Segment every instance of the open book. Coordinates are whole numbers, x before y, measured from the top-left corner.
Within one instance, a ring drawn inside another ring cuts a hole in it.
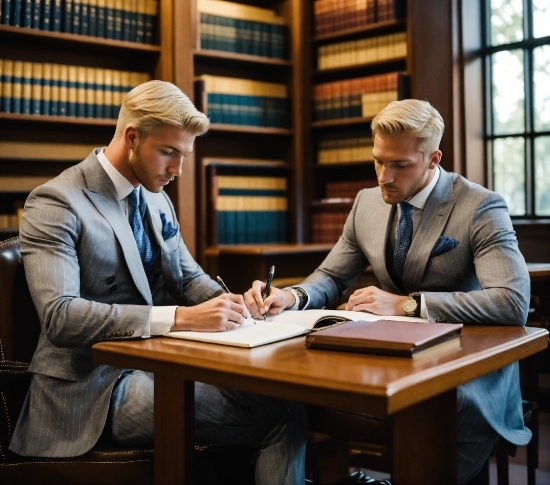
[[[339,310],[315,310],[295,311],[287,310],[276,316],[268,316],[266,322],[262,319],[249,319],[240,327],[231,331],[219,332],[175,331],[164,335],[168,337],[212,343],[250,348],[302,335],[309,333],[317,328],[323,328],[346,321],[356,321],[360,320],[375,321],[385,318],[390,318],[394,320],[411,321],[424,321],[423,319],[410,317],[384,317],[368,313]]]

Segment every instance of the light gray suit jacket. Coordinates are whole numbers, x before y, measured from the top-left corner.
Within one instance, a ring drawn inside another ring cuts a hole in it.
[[[29,370],[34,374],[29,392],[10,445],[11,450],[22,455],[57,457],[77,456],[86,452],[96,443],[105,425],[112,388],[120,373],[120,368],[94,364],[91,358],[91,347],[93,343],[112,338],[135,338],[141,336],[152,305],[195,305],[222,293],[221,288],[205,274],[189,253],[181,237],[173,207],[165,192],[154,194],[142,188],[147,204],[146,216],[159,248],[160,274],[151,289],[148,282],[125,210],[124,202],[119,200],[114,186],[93,152],[83,161],[32,192],[27,200],[20,230],[21,248],[29,288],[41,322],[41,336]],[[178,230],[174,236],[164,240],[161,214]]]
[[[386,248],[395,208],[385,203],[379,188],[363,189],[357,196],[344,228],[342,236],[322,264],[300,286],[307,290],[310,296],[309,308],[319,308],[337,300],[370,263],[383,290],[396,294],[408,294],[414,291],[423,292],[431,321],[440,320],[452,322],[504,325],[525,325],[530,295],[530,280],[524,259],[519,250],[505,201],[501,196],[461,177],[441,169],[440,177],[427,201],[407,255],[401,289],[393,281],[386,266]],[[531,434],[523,425],[517,363],[461,386],[465,397],[499,434],[515,444],[524,445],[529,441]],[[432,250],[441,236],[447,236],[458,242],[457,246],[437,256],[432,256]]]

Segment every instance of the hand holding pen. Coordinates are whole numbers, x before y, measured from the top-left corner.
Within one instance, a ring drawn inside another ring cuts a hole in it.
[[[274,265],[272,265],[269,271],[265,289],[263,294],[262,295],[262,299],[264,300],[269,296],[273,279],[275,270],[275,266]],[[267,312],[264,312],[263,317],[264,321],[266,321],[266,318]]]
[[[224,291],[229,294],[231,293],[227,286],[221,278],[222,277],[218,276],[216,277],[217,281]],[[256,323],[257,322],[254,322],[254,326]],[[249,316],[250,318],[250,315]]]

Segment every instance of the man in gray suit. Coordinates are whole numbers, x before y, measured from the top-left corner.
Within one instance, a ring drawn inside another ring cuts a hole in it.
[[[337,301],[370,263],[381,287],[371,286],[359,289],[350,296],[345,309],[384,315],[422,316],[432,321],[493,324],[498,325],[525,325],[530,291],[528,271],[519,249],[505,202],[501,196],[469,181],[457,174],[448,173],[439,166],[442,154],[438,148],[445,125],[438,112],[427,101],[405,100],[391,103],[375,117],[372,123],[374,161],[379,188],[364,189],[358,193],[340,238],[323,263],[299,286],[281,290],[274,287],[263,303],[260,296],[265,284],[256,280],[245,296],[245,302],[254,317],[264,313],[276,314],[285,309],[319,308]],[[532,434],[523,425],[518,367],[516,363],[459,387],[457,391],[458,405],[458,483],[463,483],[475,476],[493,451],[500,435],[516,445],[527,445]]]
[[[249,315],[241,295],[227,294],[201,270],[189,253],[181,237],[174,209],[163,188],[181,173],[185,157],[192,151],[195,137],[207,131],[210,122],[175,85],[160,81],[151,81],[135,88],[124,98],[113,139],[106,148],[96,149],[83,161],[32,192],[26,202],[20,234],[25,273],[42,326],[38,346],[29,368],[34,377],[9,448],[25,456],[65,457],[82,455],[94,446],[107,425],[116,443],[151,447],[153,437],[153,375],[140,371],[93,364],[90,347],[101,340],[150,337],[174,330],[223,331],[237,328]],[[306,433],[305,412],[301,405],[197,383],[195,389],[197,441],[209,444],[245,444],[257,447],[256,484],[303,484]]]

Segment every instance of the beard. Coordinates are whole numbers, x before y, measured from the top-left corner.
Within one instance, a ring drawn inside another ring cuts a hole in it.
[[[407,190],[404,194],[403,197],[398,200],[393,198],[382,190],[381,189],[382,196],[384,200],[387,204],[394,205],[399,204],[400,202],[408,200],[418,193],[423,187],[428,177],[429,173],[429,163],[427,163],[424,168],[423,172],[418,178]],[[386,187],[391,190],[395,190],[394,189],[391,184],[383,185],[385,184],[379,184],[380,188]]]
[[[155,178],[148,172],[146,166],[141,157],[140,145],[137,143],[135,148],[130,152],[129,159],[129,163],[139,183],[149,191],[154,193],[158,193],[162,191],[164,187],[154,183]],[[174,181],[175,176],[170,174],[162,177],[160,177],[164,180]]]

